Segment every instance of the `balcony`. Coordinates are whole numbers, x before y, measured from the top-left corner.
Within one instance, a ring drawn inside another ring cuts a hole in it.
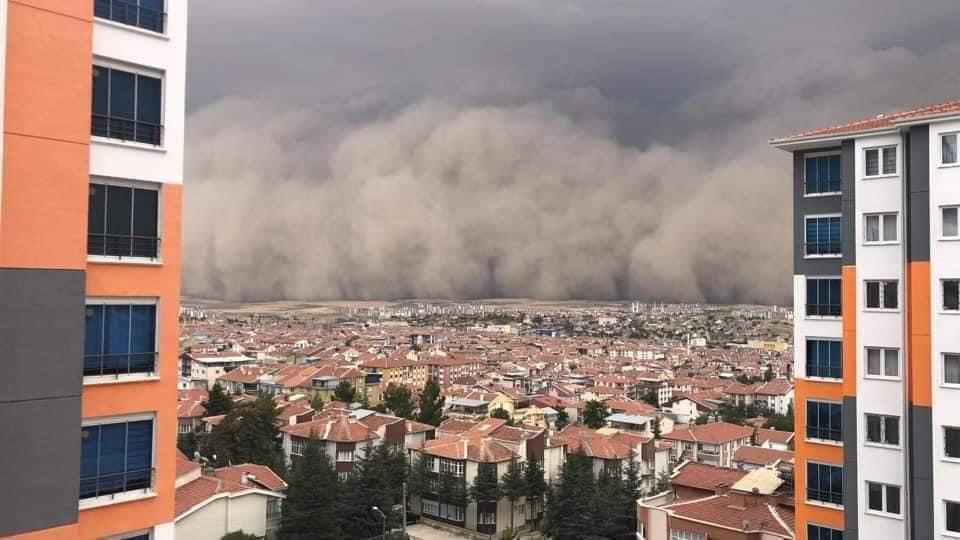
[[[140,353],[105,354],[84,355],[83,377],[111,377],[119,378],[124,375],[147,374],[155,374],[157,352],[146,352]]]
[[[838,304],[806,304],[806,316],[839,317],[841,314],[841,306]]]
[[[99,234],[88,234],[88,243],[87,254],[95,256],[122,257],[157,259],[160,248],[160,238],[154,237],[123,235]]]
[[[161,34],[165,32],[166,20],[166,14],[163,10],[145,5],[150,3],[162,5],[162,0],[155,0],[154,2],[130,0],[95,0],[94,7],[95,17],[112,21],[122,24],[136,27]]]
[[[91,499],[98,499],[104,497],[114,498],[121,494],[134,493],[151,493],[154,482],[155,472],[154,468],[131,470],[113,474],[103,474],[80,478],[80,500]]]
[[[91,125],[91,135],[124,141],[130,141],[157,146],[162,146],[163,126],[159,124],[99,114],[92,114]]]

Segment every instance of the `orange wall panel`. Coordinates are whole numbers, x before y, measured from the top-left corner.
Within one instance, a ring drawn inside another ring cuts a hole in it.
[[[842,351],[843,395],[852,397],[856,396],[857,366],[857,355],[858,351],[856,339],[857,291],[856,266],[844,266],[841,271],[842,297]]]
[[[70,0],[9,0],[11,4],[15,3],[33,7],[43,10],[52,12],[84,20],[91,21],[93,16],[93,2],[78,1]]]
[[[916,261],[908,263],[907,276],[907,326],[909,377],[908,397],[912,405],[932,406],[931,333],[931,304],[930,265],[928,261]]]

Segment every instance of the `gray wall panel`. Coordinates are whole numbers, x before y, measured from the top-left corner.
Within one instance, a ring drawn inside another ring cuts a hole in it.
[[[932,419],[932,410],[928,407],[911,405],[909,413],[909,462],[910,466],[909,479],[910,538],[917,540],[934,538],[934,509],[932,475],[933,468]]]
[[[0,268],[0,341],[3,345],[3,360],[0,364],[0,402],[4,402],[80,395],[82,387],[82,368],[85,292],[85,275],[83,271]]]
[[[843,455],[843,494],[845,538],[858,538],[858,496],[859,478],[856,451],[858,443],[857,414],[857,402],[855,397],[845,396],[842,403],[843,446],[844,450]]]
[[[905,138],[905,157],[904,161],[907,165],[904,176],[907,186],[907,195],[909,199],[907,220],[908,256],[908,261],[929,261],[930,254],[929,185],[929,126],[913,126]]]
[[[856,265],[856,249],[857,241],[855,229],[856,225],[855,194],[856,179],[855,172],[855,141],[851,139],[843,141],[841,151],[842,186],[841,205],[841,211],[843,215],[842,247],[843,251],[842,265]]]
[[[0,535],[53,527],[75,522],[78,514],[80,451],[80,397],[34,400],[0,404],[0,425],[3,429],[3,435],[0,439],[0,478],[4,479],[5,489],[0,491]]]
[[[841,196],[815,197],[804,197],[804,156],[812,151],[799,151],[794,153],[793,199],[794,205],[794,273],[805,275],[840,275],[841,258],[822,258],[808,259],[804,257],[804,233],[805,229],[804,216],[816,214],[832,214],[841,212]],[[835,147],[814,150],[818,152],[837,150]]]

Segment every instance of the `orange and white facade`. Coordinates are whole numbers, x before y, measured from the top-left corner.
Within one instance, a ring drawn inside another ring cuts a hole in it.
[[[960,373],[960,158],[957,151],[960,128],[960,101],[951,101],[772,140],[773,145],[792,153],[794,196],[794,271],[796,398],[796,538],[813,540],[960,538]]]
[[[178,338],[185,75],[188,4],[186,0],[0,0],[0,327],[0,441],[0,474],[7,484],[0,497],[0,537],[31,538],[173,539],[177,417]]]

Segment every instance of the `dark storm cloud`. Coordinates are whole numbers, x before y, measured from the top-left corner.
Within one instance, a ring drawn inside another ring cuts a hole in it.
[[[786,302],[790,293],[789,157],[765,145],[770,136],[960,95],[959,5],[952,1],[867,0],[844,2],[709,1],[663,2],[584,0],[347,0],[205,0],[191,3],[184,281],[188,293],[238,299],[529,296],[533,297]]]

